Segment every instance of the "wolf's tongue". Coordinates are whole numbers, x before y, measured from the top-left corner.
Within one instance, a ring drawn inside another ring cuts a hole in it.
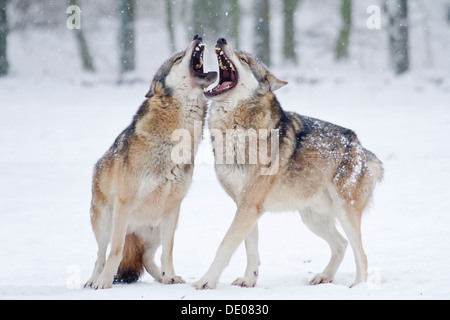
[[[233,84],[233,82],[232,82],[226,81],[228,82],[223,82],[218,89],[219,90],[221,90],[219,91],[226,89],[224,88],[231,87]]]

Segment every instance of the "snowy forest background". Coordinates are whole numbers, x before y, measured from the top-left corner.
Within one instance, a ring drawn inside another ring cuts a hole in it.
[[[450,147],[450,0],[95,0],[0,0],[0,299],[368,299],[450,299],[450,188]],[[205,70],[218,70],[213,48],[219,37],[224,37],[235,47],[258,56],[278,78],[290,83],[275,93],[284,109],[337,124],[355,131],[363,145],[384,162],[385,180],[376,188],[372,206],[363,219],[363,242],[369,263],[369,282],[350,289],[355,273],[353,254],[349,248],[332,284],[309,286],[309,280],[324,268],[329,259],[329,246],[303,225],[297,213],[266,213],[259,221],[261,267],[257,287],[248,290],[229,285],[246,270],[245,248],[241,245],[223,274],[216,290],[197,291],[191,287],[207,270],[234,216],[235,204],[225,193],[215,178],[212,152],[207,128],[197,156],[192,186],[182,205],[174,246],[175,271],[187,281],[186,285],[164,286],[146,275],[133,285],[116,285],[105,291],[82,289],[94,266],[97,248],[89,219],[92,171],[95,163],[129,123],[144,99],[156,70],[173,52],[184,50],[195,34],[201,34],[210,51],[205,56]],[[79,21],[75,20],[77,7],[81,9]]]
[[[200,34],[213,45],[218,37],[225,37],[237,48],[253,53],[269,66],[296,65],[300,71],[328,69],[329,65],[346,64],[365,70],[399,74],[410,71],[420,71],[449,65],[446,53],[449,49],[450,27],[450,0],[254,0],[250,1],[228,0],[219,1],[203,0],[125,0],[115,1],[105,0],[93,1],[73,0],[63,1],[41,0],[0,0],[0,75],[14,75],[23,72],[17,55],[33,52],[34,58],[25,59],[33,64],[32,70],[62,79],[69,79],[83,71],[99,74],[114,74],[118,77],[127,72],[151,72],[148,67],[159,55],[182,50],[194,34]],[[80,29],[68,26],[75,23],[74,10],[67,10],[71,4],[82,9],[79,17]],[[36,51],[36,46],[45,47]]]

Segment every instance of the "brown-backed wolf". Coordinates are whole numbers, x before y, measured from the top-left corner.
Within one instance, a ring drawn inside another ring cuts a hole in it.
[[[180,165],[173,162],[171,158],[172,149],[177,142],[172,139],[174,130],[183,129],[190,133],[194,150],[201,140],[202,130],[194,130],[194,122],[203,123],[206,112],[207,102],[202,90],[213,83],[217,77],[217,72],[203,73],[203,54],[205,46],[197,35],[185,51],[177,54],[165,62],[155,76],[146,100],[135,115],[131,124],[117,138],[112,146],[97,163],[94,170],[92,186],[91,221],[98,245],[97,261],[92,275],[85,286],[103,289],[112,287],[113,281],[135,282],[145,268],[158,282],[169,283],[183,283],[183,279],[175,274],[172,256],[173,241],[181,203],[191,183],[193,171],[193,159]],[[162,243],[161,271],[154,262],[154,253]],[[106,261],[107,245],[111,242],[110,253]]]
[[[367,259],[362,247],[360,226],[362,214],[369,204],[376,182],[382,181],[383,171],[382,164],[373,153],[363,148],[354,132],[336,125],[283,110],[273,92],[288,83],[279,80],[254,58],[246,53],[233,51],[224,39],[219,39],[216,48],[219,65],[219,83],[214,89],[204,92],[212,101],[209,120],[210,132],[221,132],[225,139],[213,139],[214,154],[224,154],[231,151],[238,153],[244,149],[247,161],[252,152],[260,153],[261,144],[251,144],[249,139],[239,139],[237,131],[250,131],[264,133],[267,142],[274,133],[278,135],[278,151],[275,157],[271,156],[271,163],[242,164],[216,163],[216,173],[219,181],[228,194],[237,203],[237,211],[230,227],[219,247],[212,265],[204,276],[194,284],[198,289],[215,288],[220,276],[239,244],[245,239],[247,257],[247,266],[244,276],[235,280],[234,285],[253,287],[256,283],[259,271],[258,236],[257,219],[266,211],[299,211],[303,221],[313,232],[327,241],[331,249],[331,259],[324,271],[313,278],[311,284],[331,282],[343,258],[347,243],[334,226],[336,218],[341,224],[353,250],[356,263],[356,277],[354,285],[367,280]],[[264,168],[275,163],[280,167],[272,169],[273,174],[262,174]]]

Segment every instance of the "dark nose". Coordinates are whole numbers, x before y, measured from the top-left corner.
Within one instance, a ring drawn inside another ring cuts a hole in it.
[[[200,35],[195,35],[193,40],[196,40],[203,41],[202,37],[198,36]]]
[[[227,45],[227,40],[224,38],[219,38],[217,42],[217,45]]]

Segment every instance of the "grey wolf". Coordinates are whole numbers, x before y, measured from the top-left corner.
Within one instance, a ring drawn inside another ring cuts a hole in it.
[[[172,141],[172,134],[175,130],[183,129],[190,133],[194,150],[201,140],[202,132],[194,131],[194,122],[203,122],[207,107],[207,102],[202,90],[212,84],[217,77],[217,72],[203,73],[203,54],[205,46],[197,35],[185,51],[176,54],[165,62],[156,73],[146,99],[137,112],[131,123],[117,138],[112,146],[95,165],[92,182],[91,222],[98,246],[97,258],[92,275],[85,286],[100,289],[112,287],[113,281],[133,282],[138,280],[144,268],[158,281],[166,284],[183,283],[183,279],[175,274],[172,253],[175,231],[179,215],[181,203],[187,192],[192,180],[194,160],[180,164],[172,162],[171,153],[176,141]],[[154,254],[162,244],[161,269],[154,263]],[[111,244],[110,252],[106,260],[107,245]]]
[[[353,131],[327,122],[283,110],[274,93],[288,83],[278,79],[261,63],[249,54],[234,51],[223,38],[218,41],[215,49],[219,64],[219,83],[215,88],[205,91],[205,95],[212,100],[209,119],[210,130],[230,136],[232,131],[266,129],[268,141],[274,129],[278,134],[279,148],[276,159],[272,157],[271,162],[279,161],[279,167],[274,174],[264,175],[260,171],[271,164],[243,164],[215,163],[215,169],[218,180],[229,196],[235,201],[237,208],[234,219],[218,249],[214,261],[204,276],[193,285],[199,289],[215,288],[220,276],[239,244],[245,240],[247,265],[244,276],[234,281],[234,285],[252,287],[256,284],[259,273],[258,230],[258,220],[264,212],[298,211],[304,223],[316,234],[330,244],[331,258],[325,269],[311,279],[310,284],[328,283],[332,281],[342,261],[348,242],[353,250],[356,266],[356,276],[353,285],[367,280],[367,260],[361,240],[361,216],[370,204],[376,182],[382,181],[383,169],[381,161],[371,152],[364,148]],[[214,154],[225,154],[228,150],[245,151],[247,161],[250,153],[260,153],[258,144],[250,144],[250,139],[231,138],[227,139],[212,139]],[[348,241],[336,230],[335,220],[340,221]]]

